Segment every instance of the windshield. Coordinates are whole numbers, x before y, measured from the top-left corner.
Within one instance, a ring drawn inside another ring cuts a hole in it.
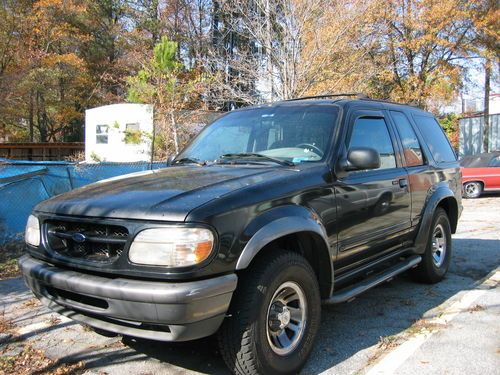
[[[259,162],[274,159],[295,163],[317,161],[322,160],[329,146],[330,138],[338,116],[338,107],[327,104],[317,104],[305,105],[301,104],[258,108],[232,112],[217,120],[212,124],[204,129],[183,152],[177,156],[176,160],[207,161],[216,161],[229,158],[245,158],[262,155],[266,157],[257,158]]]

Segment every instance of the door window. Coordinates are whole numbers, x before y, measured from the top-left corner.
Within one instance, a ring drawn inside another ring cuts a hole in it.
[[[407,166],[418,166],[424,164],[423,156],[419,141],[409,121],[405,115],[401,112],[391,111],[391,115],[394,120],[402,141],[404,154]]]
[[[396,168],[396,162],[394,149],[388,129],[385,121],[383,118],[371,117],[361,117],[356,120],[353,126],[349,143],[349,149],[353,147],[367,147],[372,148],[378,151],[380,155],[381,164],[379,169]]]

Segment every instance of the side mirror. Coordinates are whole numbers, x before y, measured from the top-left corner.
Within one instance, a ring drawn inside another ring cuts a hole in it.
[[[379,153],[375,149],[366,147],[354,147],[348,150],[347,158],[340,161],[340,167],[345,171],[366,170],[375,169],[379,168],[381,163]]]

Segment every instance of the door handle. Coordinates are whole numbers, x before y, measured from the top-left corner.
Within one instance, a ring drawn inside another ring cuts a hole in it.
[[[408,182],[406,178],[402,178],[404,179],[399,179],[399,186],[402,188],[406,188],[408,186]]]

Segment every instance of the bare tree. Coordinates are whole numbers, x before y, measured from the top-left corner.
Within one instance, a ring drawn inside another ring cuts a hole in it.
[[[308,0],[256,0],[252,1],[238,0],[227,0],[220,3],[217,25],[218,29],[214,30],[215,40],[207,60],[215,67],[216,77],[220,83],[216,92],[218,97],[231,98],[250,104],[266,101],[280,100],[300,96],[305,94],[356,86],[359,80],[352,79],[356,71],[368,71],[360,68],[367,59],[362,59],[369,49],[365,47],[370,34],[363,25],[363,20],[374,1],[351,0],[347,1]]]

